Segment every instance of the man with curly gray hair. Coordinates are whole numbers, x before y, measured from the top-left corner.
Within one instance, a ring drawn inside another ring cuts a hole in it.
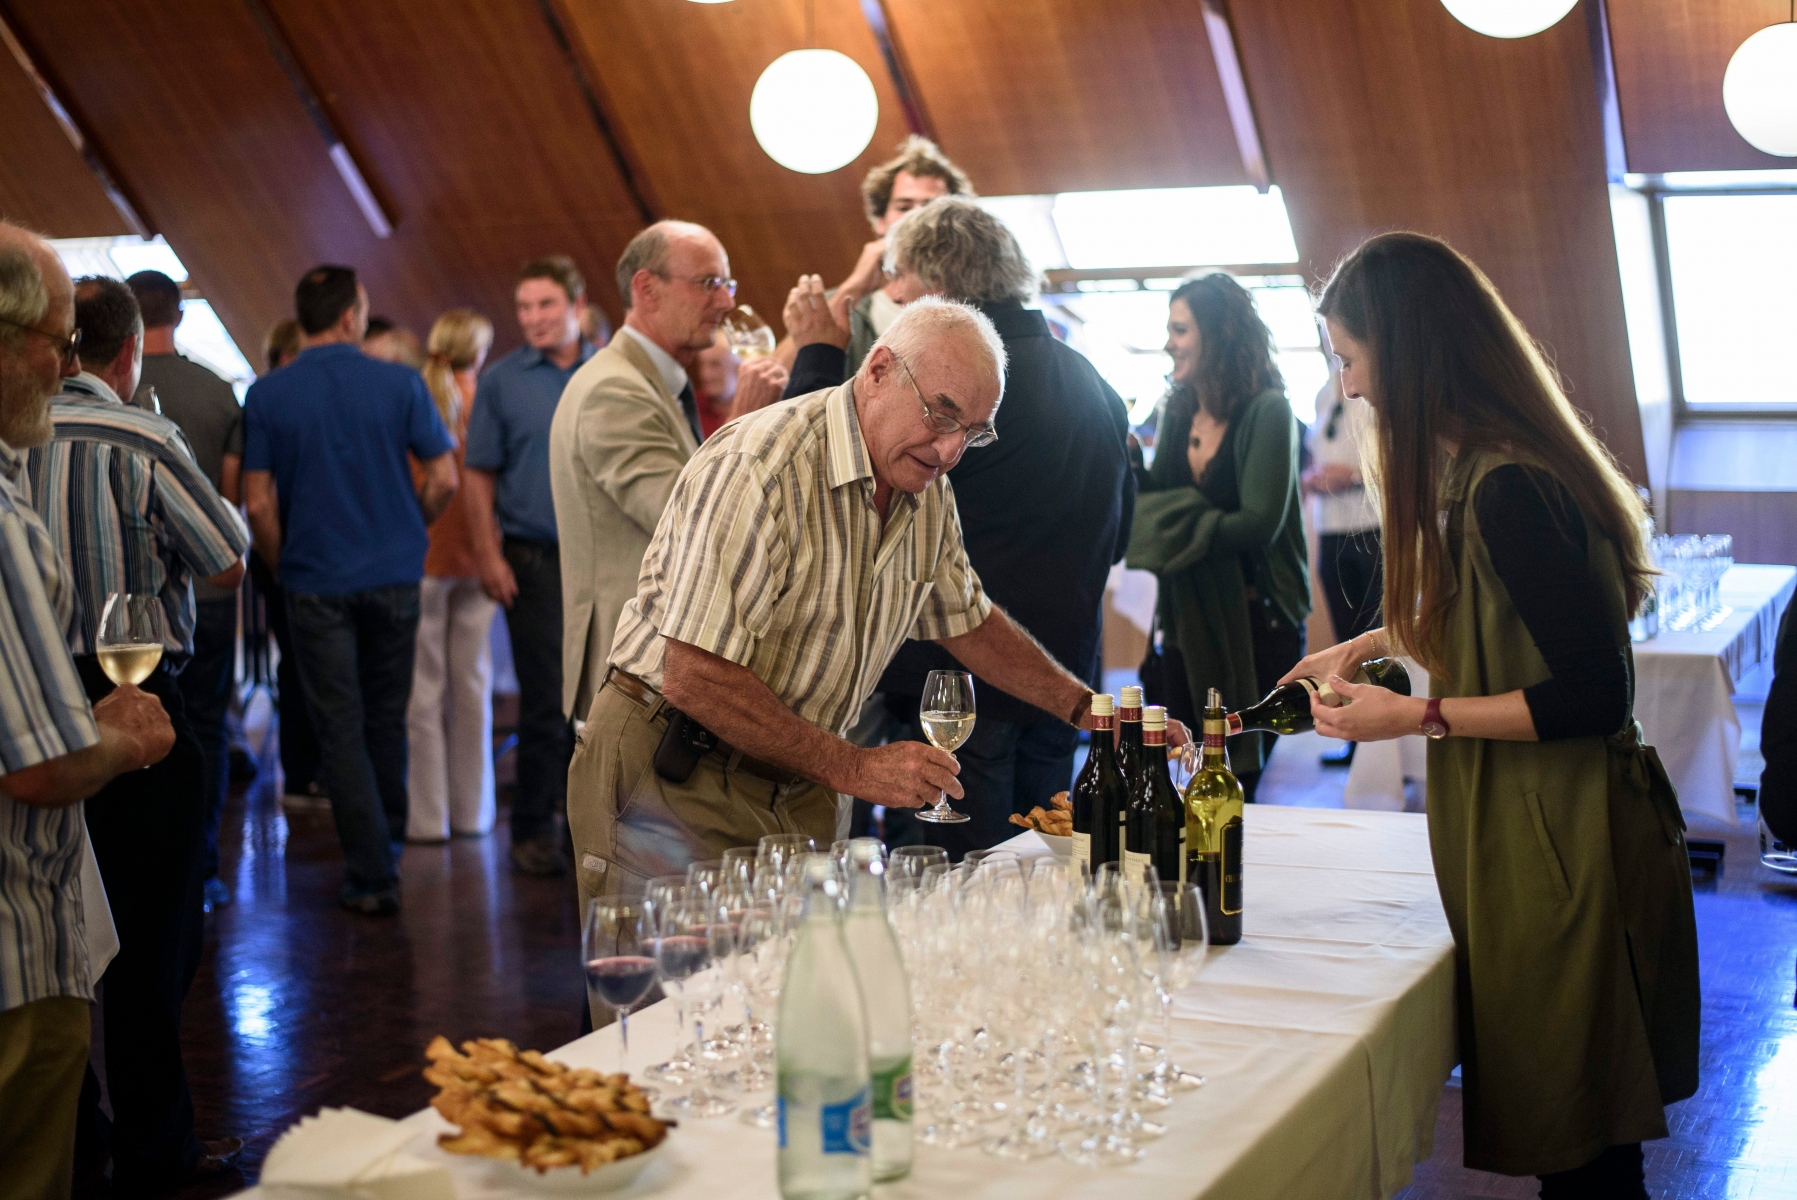
[[[888,233],[887,271],[891,292],[909,305],[931,295],[976,305],[1001,336],[1010,366],[993,446],[969,452],[950,472],[970,561],[991,595],[1069,671],[1091,680],[1098,675],[1102,596],[1108,571],[1127,545],[1136,490],[1127,455],[1127,413],[1122,401],[1082,355],[1053,336],[1042,312],[1024,307],[1036,293],[1036,274],[1011,230],[971,199],[948,196],[903,217]],[[972,821],[938,838],[954,852],[993,845],[1012,831],[1007,821],[1069,786],[1075,742],[1064,721],[994,687],[980,686],[980,723],[959,753]],[[937,647],[907,641],[878,684],[902,737],[914,735],[919,700],[927,671],[954,665]],[[848,369],[841,346],[803,333],[788,395],[837,385]],[[888,842],[919,840],[906,813],[886,811]]]

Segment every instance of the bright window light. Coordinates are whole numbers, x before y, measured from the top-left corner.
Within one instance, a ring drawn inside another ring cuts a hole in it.
[[[977,201],[984,209],[1004,222],[1018,239],[1020,245],[1033,266],[1039,271],[1064,268],[1069,265],[1055,221],[1055,195],[1012,195],[981,198]]]
[[[132,236],[52,240],[52,244],[72,277],[100,275],[123,279],[140,270],[151,269],[162,271],[178,283],[188,280],[188,270],[162,236],[148,241]],[[240,400],[256,375],[207,300],[189,297],[184,300],[183,319],[176,332],[177,350],[232,382]]]
[[[1797,170],[1761,170],[1753,171],[1678,172],[1664,174],[1661,179],[1664,186],[1671,189],[1771,188],[1797,187]]]
[[[1679,357],[1685,400],[1692,405],[1760,406],[1797,404],[1797,361],[1790,352],[1797,326],[1797,194],[1666,196],[1663,200]]]
[[[1085,269],[1278,263],[1296,262],[1298,255],[1280,189],[1274,187],[1264,194],[1250,186],[1063,193],[1054,198],[1053,218],[1071,268]]]

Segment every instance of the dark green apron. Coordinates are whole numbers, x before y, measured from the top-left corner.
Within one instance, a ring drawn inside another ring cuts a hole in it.
[[[1459,1037],[1464,1079],[1465,1162],[1468,1167],[1514,1175],[1542,1174],[1580,1167],[1610,1146],[1667,1136],[1663,1105],[1691,1095],[1696,1089],[1700,1007],[1695,924],[1682,816],[1667,774],[1631,716],[1619,734],[1539,743],[1451,737],[1428,746],[1428,813],[1436,876],[1456,945]],[[1458,587],[1447,611],[1444,672],[1433,677],[1432,695],[1443,697],[1496,696],[1540,682],[1551,675],[1490,563],[1470,499],[1486,473],[1510,460],[1477,451],[1453,462],[1444,485],[1445,527]],[[1622,576],[1615,546],[1586,518],[1590,566],[1605,595],[1611,636],[1629,646]]]

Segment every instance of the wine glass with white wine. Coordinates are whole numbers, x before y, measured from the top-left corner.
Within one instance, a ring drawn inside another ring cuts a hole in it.
[[[929,741],[939,749],[951,753],[960,747],[971,734],[976,717],[972,675],[964,671],[939,670],[930,672],[926,680],[920,707],[920,722]],[[943,790],[935,806],[916,813],[916,819],[934,823],[960,823],[970,821],[969,817],[951,808]]]
[[[96,640],[96,653],[103,671],[117,686],[141,684],[154,671],[163,654],[165,634],[165,615],[160,597],[146,594],[111,593],[105,603]]]
[[[728,343],[735,355],[743,362],[773,354],[776,346],[776,338],[770,326],[749,305],[739,305],[726,314],[720,323]]]

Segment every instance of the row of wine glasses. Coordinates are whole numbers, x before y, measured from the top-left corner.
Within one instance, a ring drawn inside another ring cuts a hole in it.
[[[590,1002],[616,1014],[620,1027],[619,1071],[628,1070],[628,1014],[653,994],[657,983],[675,1006],[676,1040],[669,1057],[642,1070],[641,1077],[652,1084],[658,1105],[666,1113],[689,1117],[722,1117],[738,1110],[730,1095],[769,1092],[772,1088],[773,1017],[799,907],[803,857],[816,849],[810,836],[786,834],[765,836],[757,847],[728,849],[720,859],[694,862],[685,873],[650,879],[640,900],[602,897],[589,902],[583,923],[582,949]],[[742,1113],[746,1122],[771,1129],[778,1117],[774,1104],[765,1102]],[[734,999],[744,1019],[726,1026],[724,1013]]]
[[[1662,574],[1657,578],[1653,600],[1659,628],[1680,632],[1696,628],[1710,631],[1732,614],[1733,609],[1721,603],[1719,583],[1734,563],[1731,535],[1659,535],[1650,540],[1651,562]]]
[[[1108,863],[1090,878],[1081,864],[1046,858],[1027,860],[1006,849],[970,853],[960,866],[895,851],[889,876],[889,909],[912,979],[918,1076],[918,1141],[944,1147],[977,1147],[1002,1158],[1025,1160],[1057,1154],[1079,1165],[1104,1166],[1135,1161],[1164,1129],[1146,1115],[1203,1080],[1172,1061],[1172,997],[1201,971],[1209,943],[1201,896],[1192,885],[1159,882],[1151,866],[1130,871]]]

